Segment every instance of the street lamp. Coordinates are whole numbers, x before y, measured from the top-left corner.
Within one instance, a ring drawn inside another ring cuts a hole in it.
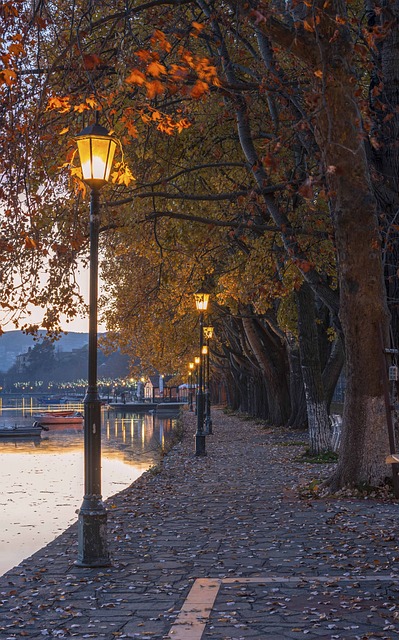
[[[206,357],[206,376],[205,399],[205,430],[207,434],[211,435],[212,433],[211,405],[210,398],[210,363],[209,342],[213,337],[214,332],[214,328],[211,326],[203,327],[204,338],[206,339],[207,352]]]
[[[189,389],[189,411],[193,413],[193,403],[192,390],[193,374],[195,367],[195,366],[194,362],[190,362],[189,365],[189,378],[190,382]]]
[[[200,356],[198,380],[197,403],[197,429],[195,439],[195,455],[200,456],[205,456],[206,452],[204,428],[204,414],[203,391],[203,357],[202,353],[203,343],[203,316],[208,306],[209,294],[202,288],[194,294],[195,302],[197,310],[200,312],[200,329],[199,350]]]
[[[98,303],[98,252],[100,217],[99,190],[108,181],[117,144],[104,127],[94,124],[86,128],[76,137],[83,179],[91,188],[90,213],[89,328],[88,376],[88,386],[84,401],[84,464],[85,492],[78,518],[78,557],[76,564],[82,567],[94,567],[109,566],[110,562],[107,541],[107,515],[101,493],[101,405],[97,384],[97,325]]]

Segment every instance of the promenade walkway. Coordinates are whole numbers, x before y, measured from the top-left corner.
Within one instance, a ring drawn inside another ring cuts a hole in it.
[[[397,537],[399,506],[396,501],[347,497],[312,499],[298,494],[298,487],[329,472],[329,467],[299,462],[306,434],[267,429],[214,409],[214,435],[207,437],[207,457],[194,457],[195,417],[186,411],[183,417],[188,429],[184,440],[164,459],[160,473],[148,472],[130,487],[109,500],[109,538],[113,564],[107,569],[84,569],[75,567],[77,530],[75,524],[52,543],[0,578],[0,639],[45,638],[111,639],[122,638],[169,640],[255,640],[325,639],[396,640],[399,636],[399,549]]]

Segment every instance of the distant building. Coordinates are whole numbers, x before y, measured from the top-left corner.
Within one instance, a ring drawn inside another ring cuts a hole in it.
[[[20,354],[17,355],[15,359],[15,365],[17,373],[22,373],[27,368],[28,368],[31,363],[32,348],[30,347],[29,347],[27,352]]]
[[[174,377],[170,375],[163,376],[155,375],[149,377],[145,383],[144,390],[144,396],[147,401],[160,401],[164,400],[167,401],[178,400],[178,387],[176,386],[168,387],[168,382]]]

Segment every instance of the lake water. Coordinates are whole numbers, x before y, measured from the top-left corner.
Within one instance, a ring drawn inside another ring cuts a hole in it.
[[[52,540],[77,519],[76,511],[82,504],[84,482],[83,453],[83,429],[53,430],[47,432],[42,432],[41,438],[4,440],[0,438],[0,576]],[[159,460],[160,449],[172,432],[175,418],[162,418],[150,413],[130,414],[120,414],[110,411],[102,410],[102,493],[104,500],[128,486],[150,467]],[[32,417],[15,411],[11,412],[4,409],[0,412],[0,424],[32,424]]]

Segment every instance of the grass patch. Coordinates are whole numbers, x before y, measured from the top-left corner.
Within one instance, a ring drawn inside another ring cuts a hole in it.
[[[160,454],[161,458],[165,457],[177,444],[181,442],[186,432],[186,428],[185,427],[181,415],[176,420],[173,430],[170,436],[166,438],[163,446],[160,445]]]
[[[319,464],[327,464],[339,461],[338,460],[338,454],[332,451],[329,451],[316,455],[310,453],[308,448],[303,455],[298,458],[299,461],[303,462]]]
[[[162,465],[160,464],[154,464],[156,465],[152,465],[147,471],[148,474],[152,476],[155,476],[160,474],[162,470]]]

